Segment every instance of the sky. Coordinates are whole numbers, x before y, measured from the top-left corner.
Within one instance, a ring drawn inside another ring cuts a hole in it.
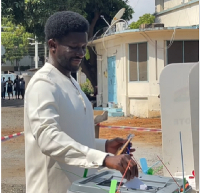
[[[129,0],[129,5],[133,8],[135,13],[134,12],[132,20],[129,21],[129,23],[134,22],[132,21],[136,21],[138,20],[140,16],[145,15],[143,14],[148,13],[153,14],[155,11],[155,0]]]

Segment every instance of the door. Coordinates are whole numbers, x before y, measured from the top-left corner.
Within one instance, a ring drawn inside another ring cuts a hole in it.
[[[115,102],[113,103],[117,104],[117,88],[116,73],[116,58],[115,56],[113,57],[108,57],[108,102]]]

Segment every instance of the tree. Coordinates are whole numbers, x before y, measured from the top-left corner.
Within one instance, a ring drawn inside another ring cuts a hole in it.
[[[125,8],[126,10],[122,18],[126,20],[130,20],[132,18],[133,10],[128,4],[127,6],[128,0],[125,1],[121,0],[90,0],[88,4],[85,9],[85,12],[88,13],[86,17],[90,24],[89,37],[90,40],[96,32],[101,29],[107,25],[104,20],[100,19],[100,15],[104,15],[104,17],[110,24],[112,20],[112,19],[115,15],[121,8]],[[93,51],[91,47],[88,47],[90,57],[89,61],[85,59],[83,64],[82,65],[82,71],[84,72],[94,88],[97,84],[97,60],[96,55]]]
[[[44,43],[44,26],[46,21],[49,16],[58,11],[68,10],[68,7],[70,7],[70,10],[78,12],[82,14],[84,13],[80,10],[86,6],[86,4],[87,0],[86,1],[76,0],[56,0],[58,1],[50,0],[2,0],[1,6],[2,4],[1,12],[2,10],[2,16],[7,17],[13,17],[13,20],[15,24],[19,24],[25,27],[26,31],[30,33],[32,33],[37,36],[39,41],[43,41]]]
[[[44,25],[48,17],[54,13],[58,11],[69,10],[77,12],[81,14],[88,20],[90,24],[89,34],[89,39],[91,39],[96,31],[108,25],[101,19],[100,20],[100,15],[104,15],[104,18],[110,23],[115,14],[122,8],[125,8],[126,10],[122,18],[126,20],[130,20],[132,18],[133,10],[128,4],[128,0],[66,0],[56,0],[58,1],[50,0],[2,0],[2,15],[7,17],[12,15],[16,23],[24,26],[28,32],[33,33],[38,37],[39,41],[44,41]],[[82,70],[90,81],[94,88],[97,84],[97,62],[95,54],[90,47],[88,47],[89,55],[90,56],[88,60],[85,59],[82,64]]]
[[[133,22],[128,26],[132,29],[139,29],[140,25],[143,24],[150,24],[154,23],[155,19],[155,16],[150,14],[144,14],[143,16],[139,17],[138,21],[137,22]]]
[[[12,65],[16,60],[16,66],[18,66],[18,71],[19,69],[19,62],[23,57],[27,55],[28,48],[28,37],[32,37],[32,34],[26,32],[25,28],[23,26],[17,25],[17,26],[13,24],[11,19],[5,18],[3,16],[2,21],[2,26],[3,30],[1,34],[1,43],[5,48],[6,51],[4,56],[3,58],[4,62],[7,60],[11,61]]]

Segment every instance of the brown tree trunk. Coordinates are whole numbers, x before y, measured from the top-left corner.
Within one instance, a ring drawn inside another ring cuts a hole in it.
[[[81,66],[82,68],[82,72],[84,72],[86,76],[90,81],[94,89],[95,89],[95,86],[97,86],[97,59],[96,54],[92,51],[91,47],[88,47],[88,48],[90,55],[90,59],[88,60],[84,59],[84,61],[83,61]]]
[[[90,56],[90,59],[88,60],[84,59],[84,62],[83,60],[81,67],[82,65],[82,72],[84,72],[86,76],[90,81],[94,89],[95,89],[95,86],[97,86],[97,59],[96,54],[92,51],[91,47],[88,47],[89,52]],[[95,12],[94,18],[93,19],[90,25],[88,37],[89,41],[93,36],[94,32],[94,28],[98,19],[99,19],[100,15],[100,13],[99,12]]]
[[[91,39],[94,33],[94,28],[96,24],[96,23],[100,16],[100,12],[96,11],[94,14],[94,17],[90,25],[88,37],[89,41]]]
[[[93,77],[91,69],[89,68],[88,61],[84,60],[81,66],[82,68],[82,72],[84,72],[86,76],[90,81],[93,87],[94,89],[97,84],[95,80],[97,79]]]
[[[81,66],[82,68],[82,72],[84,72],[86,76],[90,81],[94,89],[95,89],[95,86],[97,86],[97,61],[96,56],[90,47],[88,47],[90,54],[90,60],[86,60],[85,58]]]

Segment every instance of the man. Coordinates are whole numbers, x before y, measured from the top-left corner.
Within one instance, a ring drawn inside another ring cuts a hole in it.
[[[83,176],[85,167],[89,169],[89,174],[94,173],[94,168],[97,169],[102,166],[118,170],[123,174],[130,160],[130,166],[125,177],[129,180],[138,175],[138,171],[136,163],[132,160],[131,156],[126,154],[114,156],[118,148],[122,146],[127,141],[119,138],[109,140],[95,139],[94,129],[93,110],[91,104],[77,82],[71,77],[71,72],[76,72],[79,68],[81,62],[85,55],[88,38],[89,25],[87,20],[80,15],[76,13],[68,11],[57,12],[48,19],[45,26],[45,32],[46,38],[49,48],[49,60],[31,79],[26,90],[25,99],[25,151],[26,173],[26,189],[27,193],[66,193],[72,182]]]
[[[15,81],[14,79],[14,88],[16,100],[18,98],[19,100],[20,92],[20,80],[17,74]]]
[[[10,78],[9,76],[7,82],[6,80],[7,86],[7,91],[9,99],[10,101],[10,95],[12,95],[12,97],[14,100],[13,95],[13,82]]]
[[[5,99],[6,88],[6,84],[5,77],[3,77],[3,99]]]
[[[1,97],[4,101],[5,98],[6,86],[6,84],[5,77],[4,76],[1,82]]]
[[[1,83],[1,99],[5,99],[3,98],[4,88],[4,82],[2,78]]]
[[[19,91],[22,97],[22,101],[24,98],[25,86],[25,82],[23,78],[23,76],[20,80],[19,87],[20,91]]]

